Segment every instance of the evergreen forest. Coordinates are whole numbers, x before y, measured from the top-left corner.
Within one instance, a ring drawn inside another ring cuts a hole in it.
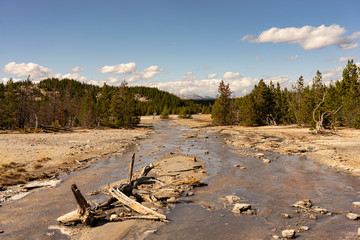
[[[281,89],[280,84],[266,83],[262,79],[258,82],[250,93],[243,97],[235,99],[231,98],[231,92],[228,84],[221,82],[218,89],[219,95],[215,102],[212,112],[213,125],[231,125],[236,124],[250,126],[272,125],[281,124],[294,124],[312,127],[320,131],[327,128],[332,129],[338,126],[342,126],[360,128],[360,68],[358,68],[351,59],[347,64],[342,74],[342,79],[329,84],[325,84],[322,79],[322,74],[318,71],[312,80],[311,84],[305,85],[303,77],[300,76],[296,84],[290,89]]]
[[[211,114],[214,125],[240,125],[253,126],[285,124],[294,124],[312,127],[318,129],[333,128],[340,126],[360,128],[360,70],[351,59],[347,64],[342,74],[342,79],[327,84],[323,82],[322,75],[318,70],[310,84],[305,84],[302,75],[291,89],[281,88],[280,84],[266,83],[263,79],[257,83],[249,94],[239,98],[233,98],[229,85],[221,81],[218,90],[219,94],[216,100],[200,100],[196,101],[184,100],[170,93],[153,88],[140,86],[129,87],[125,81],[119,86],[110,86],[105,84],[101,87],[68,79],[61,80],[54,78],[45,79],[37,83],[33,83],[29,77],[24,81],[14,82],[11,78],[6,84],[0,83],[0,129],[37,129],[43,126],[92,128],[97,127],[125,128],[137,126],[142,115],[161,115],[165,119],[171,114],[176,114],[184,118],[191,118],[191,115],[196,113]]]

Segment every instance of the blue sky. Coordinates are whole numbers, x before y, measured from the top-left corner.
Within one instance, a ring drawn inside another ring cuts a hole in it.
[[[280,82],[282,87],[291,87],[302,74],[309,83],[319,69],[322,73],[325,82],[339,79],[348,58],[354,59],[355,63],[360,62],[360,25],[360,0],[326,1],[293,0],[255,1],[169,0],[97,1],[83,0],[70,1],[40,0],[0,0],[0,81],[6,82],[8,78],[25,79],[29,74],[34,82],[48,77],[71,78],[90,83],[118,85],[124,78],[132,85],[154,86],[178,94],[194,94],[216,96],[218,83],[223,78],[237,97],[250,92],[253,86],[262,78],[267,81]]]

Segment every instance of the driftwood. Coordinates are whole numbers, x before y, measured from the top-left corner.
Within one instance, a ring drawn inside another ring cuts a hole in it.
[[[128,197],[124,194],[113,187],[109,189],[109,191],[113,197],[117,199],[118,201],[134,210],[135,211],[141,214],[148,215],[152,215],[158,217],[159,220],[166,220],[166,216],[157,212],[154,211],[144,206]]]
[[[71,189],[74,195],[75,199],[77,203],[78,209],[73,211],[58,218],[57,220],[65,225],[75,225],[75,224],[80,222],[86,225],[90,225],[94,222],[93,221],[94,212],[90,210],[90,205],[85,199],[76,185],[77,184],[72,184]]]
[[[85,199],[76,185],[74,184],[70,187],[73,193],[78,207],[79,208],[56,219],[64,225],[73,225],[80,223],[92,226],[97,220],[108,221],[121,221],[131,219],[154,220],[167,222],[167,217],[163,214],[153,210],[141,204],[143,202],[148,202],[158,208],[164,208],[170,203],[175,203],[179,202],[178,197],[180,197],[184,189],[188,190],[196,186],[204,186],[200,181],[191,177],[183,182],[181,178],[176,181],[167,181],[160,175],[156,177],[152,176],[148,176],[149,172],[155,167],[152,163],[144,167],[136,173],[137,178],[134,178],[134,170],[135,154],[133,154],[129,167],[128,177],[120,182],[123,182],[115,186],[104,188],[96,193],[107,194],[110,198],[100,205],[96,203],[94,207],[91,207],[90,202]],[[189,172],[201,168],[199,164],[190,169],[179,170],[179,172]],[[171,176],[176,177],[179,173]]]

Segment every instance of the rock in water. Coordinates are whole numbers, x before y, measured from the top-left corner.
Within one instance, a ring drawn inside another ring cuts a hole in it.
[[[282,236],[287,239],[290,239],[295,237],[295,230],[291,229],[292,230],[283,230],[282,232]]]
[[[251,205],[250,204],[242,203],[236,203],[234,206],[233,210],[231,210],[235,213],[239,213],[249,210],[247,209],[251,209]]]
[[[243,200],[245,200],[235,195],[227,195],[222,198],[228,203],[231,204],[233,204],[239,201]]]
[[[357,208],[360,208],[360,202],[353,202],[352,205]]]
[[[358,214],[352,213],[347,213],[346,217],[351,220],[357,220],[360,216]]]
[[[268,159],[264,158],[262,161],[264,162],[262,163],[268,163],[272,162]]]
[[[311,200],[307,199],[305,199],[303,200],[297,201],[295,204],[291,205],[292,207],[303,208],[309,208],[313,205],[312,204]]]

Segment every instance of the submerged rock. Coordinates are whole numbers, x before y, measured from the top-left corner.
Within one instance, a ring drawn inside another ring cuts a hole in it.
[[[239,201],[243,200],[245,200],[235,195],[227,195],[222,198],[223,199],[228,203],[231,204],[233,204]]]

